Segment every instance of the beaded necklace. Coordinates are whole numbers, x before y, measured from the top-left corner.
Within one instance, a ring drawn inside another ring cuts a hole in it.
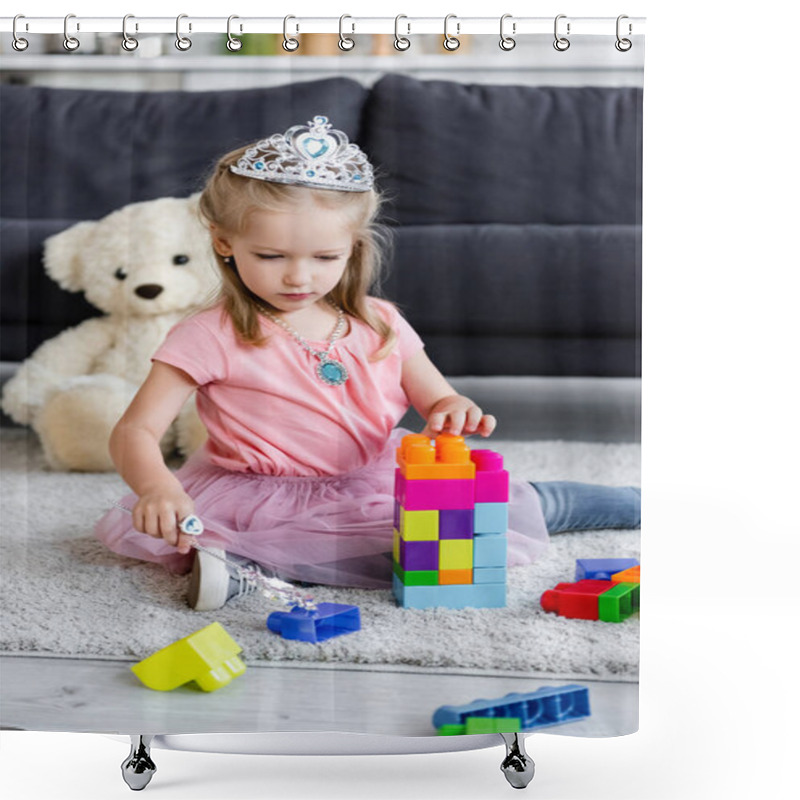
[[[300,346],[320,360],[315,370],[317,377],[325,384],[331,386],[338,386],[343,384],[350,378],[346,368],[339,360],[332,358],[329,354],[336,340],[341,337],[345,324],[344,313],[341,308],[331,303],[337,314],[337,321],[331,333],[327,339],[327,347],[323,350],[316,350],[309,345],[308,341],[282,319],[276,316],[260,302],[256,301],[260,310],[265,316],[288,332]]]

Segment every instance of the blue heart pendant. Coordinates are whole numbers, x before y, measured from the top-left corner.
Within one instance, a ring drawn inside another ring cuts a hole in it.
[[[329,144],[325,139],[312,137],[307,137],[302,140],[302,146],[308,156],[314,159],[319,158],[327,152],[329,148]]]

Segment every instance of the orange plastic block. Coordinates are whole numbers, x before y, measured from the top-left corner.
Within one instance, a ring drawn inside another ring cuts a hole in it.
[[[439,570],[439,585],[464,585],[473,583],[473,575],[471,569],[459,569],[455,570]]]
[[[640,583],[640,566],[638,565],[617,573],[616,573],[611,576],[611,584],[626,583]]]
[[[397,450],[397,461],[402,475],[407,479],[475,479],[476,468],[470,457],[470,451],[463,437],[444,433],[435,438],[435,445],[427,436],[420,434],[411,434],[403,437],[401,445]]]

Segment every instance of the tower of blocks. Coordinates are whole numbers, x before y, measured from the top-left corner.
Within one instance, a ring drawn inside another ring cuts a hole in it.
[[[448,607],[500,608],[506,605],[506,573],[509,485],[509,473],[503,468],[503,456],[490,450],[470,450],[461,436],[443,433],[432,442],[426,435],[414,434],[404,437],[397,451],[397,467],[395,472],[394,561],[393,587],[398,604],[407,608]]]

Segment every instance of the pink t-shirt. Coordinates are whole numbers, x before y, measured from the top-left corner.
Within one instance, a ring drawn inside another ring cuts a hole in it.
[[[343,363],[350,377],[342,386],[327,386],[316,375],[317,358],[305,350],[286,330],[262,317],[262,329],[270,339],[264,348],[239,343],[231,323],[219,305],[197,313],[174,326],[152,358],[184,370],[197,384],[197,409],[209,433],[204,452],[211,462],[230,470],[282,476],[338,475],[366,465],[385,447],[389,435],[410,405],[401,383],[401,363],[424,346],[421,339],[391,303],[373,298],[369,299],[399,336],[392,353],[379,361],[368,360],[381,346],[380,336],[361,321],[349,317],[350,331],[335,343],[330,355]],[[308,342],[315,349],[324,349],[327,342]]]

